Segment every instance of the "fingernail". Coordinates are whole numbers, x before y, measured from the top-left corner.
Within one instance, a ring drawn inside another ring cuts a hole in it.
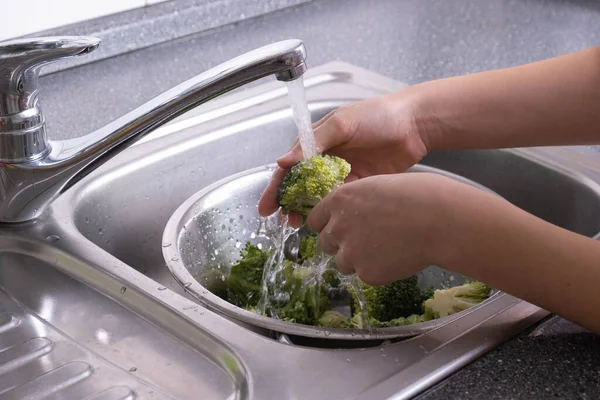
[[[283,161],[286,159],[290,158],[292,155],[292,153],[290,152],[286,153],[285,155],[281,156],[275,160],[278,162]]]

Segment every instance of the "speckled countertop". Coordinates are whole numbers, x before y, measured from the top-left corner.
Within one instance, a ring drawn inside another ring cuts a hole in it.
[[[178,83],[243,52],[274,41],[293,37],[302,39],[307,46],[310,67],[334,60],[343,60],[410,84],[442,77],[510,66],[542,59],[600,44],[600,2],[579,0],[503,0],[489,1],[457,0],[318,0],[313,2],[296,2],[292,8],[275,10],[258,17],[240,20],[230,25],[42,77],[42,100],[48,120],[51,138],[63,138],[77,136],[98,127]],[[595,336],[559,318],[551,319],[496,349],[421,396],[422,399],[488,398],[493,399],[600,398],[600,340]],[[170,27],[164,25],[159,28],[168,35]],[[138,40],[125,34],[121,40]]]

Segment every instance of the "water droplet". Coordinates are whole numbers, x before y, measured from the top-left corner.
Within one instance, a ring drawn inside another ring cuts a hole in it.
[[[127,289],[124,285],[122,288],[121,286],[120,293],[123,294],[126,292]]]
[[[350,360],[352,359],[348,358],[347,357],[346,362],[350,363],[352,361]]]
[[[178,257],[174,256],[170,259],[173,261],[177,261],[180,259]]]
[[[60,240],[60,236],[56,235],[50,235],[46,237],[46,240],[52,242]]]
[[[166,290],[166,287],[158,287],[159,292],[160,291],[162,291]]]
[[[135,367],[133,367],[129,369],[129,372],[136,372],[137,370],[137,368]]]

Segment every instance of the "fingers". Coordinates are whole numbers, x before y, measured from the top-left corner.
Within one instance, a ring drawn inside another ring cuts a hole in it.
[[[325,197],[312,209],[308,215],[306,223],[313,232],[320,233],[328,223],[330,218],[330,213],[328,205],[328,199],[329,198]]]
[[[315,138],[318,153],[323,153],[348,141],[348,129],[345,128],[350,125],[345,121],[344,117],[339,116],[339,108],[332,111],[320,120],[313,124],[313,131]],[[292,167],[303,158],[302,149],[297,137],[287,154],[277,159],[278,165],[284,169],[288,169]]]
[[[321,154],[348,142],[350,138],[349,132],[351,132],[352,120],[346,111],[342,108],[340,108],[327,115],[314,130],[315,139],[317,144],[317,149]]]
[[[350,262],[347,259],[344,254],[344,251],[339,250],[336,254],[335,257],[336,267],[341,273],[345,275],[349,275],[355,272],[354,268]]]
[[[292,145],[286,154],[278,158],[276,161],[280,168],[287,170],[291,168],[298,162],[302,160],[302,153],[298,137],[296,137],[292,143]]]
[[[318,233],[317,239],[318,247],[325,253],[330,255],[334,255],[338,252],[339,248],[335,242],[332,235],[325,230],[323,230],[319,235]]]
[[[336,110],[337,109],[334,109],[326,114],[325,116],[318,121],[316,122],[312,125],[313,129],[313,131],[320,127],[320,126],[328,120],[331,116],[335,114]]]
[[[303,221],[303,216],[297,213],[292,212],[288,214],[288,225],[294,228],[298,228],[302,227]]]
[[[287,171],[280,168],[276,168],[268,184],[259,201],[258,206],[258,212],[260,216],[265,217],[271,215],[279,209],[279,205],[277,202],[277,194],[280,187],[287,172]]]
[[[287,172],[291,168],[303,158],[302,150],[300,144],[299,139],[295,138],[288,153],[277,159],[278,168],[274,171],[273,175],[267,187],[260,198],[258,205],[258,209],[259,215],[265,217],[270,215],[277,211],[279,207],[277,200],[277,193]],[[313,124],[313,128],[318,152],[323,153],[334,147],[341,145],[349,140],[347,127],[350,125],[343,116],[339,116],[340,108],[332,111],[320,120]],[[297,223],[299,217],[293,217],[289,224]],[[354,180],[357,177],[348,177],[348,181]]]

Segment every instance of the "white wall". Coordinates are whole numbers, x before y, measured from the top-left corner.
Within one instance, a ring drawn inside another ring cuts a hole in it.
[[[161,2],[166,0],[0,0],[0,41],[49,29],[90,19]]]

